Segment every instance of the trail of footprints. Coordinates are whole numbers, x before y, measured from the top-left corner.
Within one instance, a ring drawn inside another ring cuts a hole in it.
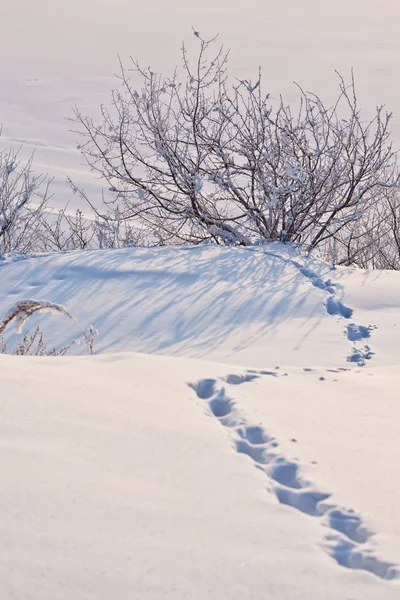
[[[329,279],[323,280],[319,274],[295,260],[287,258],[273,252],[264,250],[265,254],[272,256],[284,262],[292,265],[315,287],[327,293],[328,297],[325,303],[326,310],[329,315],[350,320],[353,314],[353,309],[345,305],[336,298],[337,291],[340,286]],[[370,337],[372,330],[376,328],[372,326],[365,327],[351,323],[346,327],[345,334],[348,340],[353,344],[350,353],[347,357],[347,362],[354,363],[360,367],[365,366],[367,360],[371,359],[374,354],[369,345],[360,346],[360,342]]]
[[[400,577],[400,571],[396,564],[383,561],[377,558],[368,544],[374,534],[367,529],[361,516],[355,512],[329,503],[330,494],[317,491],[310,482],[301,477],[301,464],[287,459],[279,450],[278,441],[260,426],[247,423],[236,409],[234,401],[226,393],[224,384],[237,385],[251,381],[262,375],[279,376],[275,371],[259,371],[257,375],[254,371],[244,375],[229,375],[225,380],[205,379],[189,385],[196,393],[199,399],[207,401],[209,409],[222,425],[230,430],[237,452],[248,456],[257,468],[261,469],[267,476],[278,501],[312,517],[319,518],[328,531],[325,537],[324,546],[329,555],[340,565],[347,568],[365,570],[385,580],[392,580]]]
[[[342,317],[347,320],[351,318],[354,310],[346,306],[336,298],[336,292],[337,284],[333,283],[330,279],[324,281],[320,276],[296,261],[292,259],[291,264],[297,268],[301,274],[309,280],[313,286],[318,288],[330,294],[325,304],[328,315]],[[353,343],[351,351],[347,358],[347,362],[355,363],[359,366],[364,366],[367,360],[371,359],[374,353],[368,345],[361,347],[357,343],[369,338],[374,327],[370,326],[359,326],[354,323],[350,323],[346,328],[345,334],[348,340]]]

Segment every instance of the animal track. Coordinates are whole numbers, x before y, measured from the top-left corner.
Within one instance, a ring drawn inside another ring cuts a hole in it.
[[[351,318],[353,311],[352,309],[347,307],[343,304],[335,299],[331,295],[328,299],[326,303],[326,308],[329,315],[338,315],[343,317],[347,319]]]
[[[334,529],[344,534],[352,540],[359,543],[366,543],[372,534],[365,528],[359,515],[358,515],[353,511],[336,508],[332,508],[327,512],[329,520],[329,526]]]
[[[247,426],[243,427],[238,427],[237,434],[243,439],[247,440],[250,444],[255,445],[260,445],[272,442],[275,439],[269,437],[260,426]]]
[[[354,323],[350,323],[346,329],[346,335],[348,340],[352,342],[359,341],[366,338],[369,338],[374,327],[370,326],[366,327],[357,325]]]
[[[224,395],[224,391],[220,389],[220,392],[215,397],[211,399],[209,405],[212,412],[217,418],[225,417],[229,415],[232,411],[232,405],[231,400]]]
[[[364,366],[367,360],[371,359],[374,354],[369,346],[367,344],[362,348],[353,347],[350,354],[347,358],[347,362],[355,363],[359,366]]]
[[[219,381],[212,379],[205,379],[193,384],[188,384],[196,393],[199,399],[207,401],[209,409],[222,425],[230,429],[236,451],[248,457],[256,467],[264,472],[272,484],[272,490],[279,502],[303,513],[319,519],[329,532],[325,537],[324,548],[338,564],[347,568],[367,571],[382,579],[389,580],[399,578],[400,571],[396,564],[380,560],[367,545],[374,534],[366,527],[361,516],[352,510],[337,506],[328,502],[332,494],[319,491],[301,475],[301,466],[298,462],[287,459],[285,455],[278,451],[279,445],[275,437],[271,436],[260,426],[247,423],[235,406],[233,399],[227,396],[224,384],[235,386],[255,380],[260,372],[253,372],[251,376],[245,375],[231,375]]]
[[[277,457],[266,472],[269,477],[283,486],[294,489],[300,489],[303,487],[299,477],[299,465],[296,463],[287,461],[282,457]]]
[[[298,492],[283,485],[279,486],[275,486],[274,491],[280,503],[288,505],[308,515],[320,517],[325,513],[319,508],[319,503],[329,498],[330,494],[300,488]]]
[[[235,442],[236,449],[238,453],[245,454],[257,463],[264,465],[269,462],[269,457],[267,451],[267,449],[259,446],[255,446],[251,445],[248,441],[241,439],[236,439]]]
[[[339,284],[332,282],[330,279],[324,280],[315,272],[295,260],[289,258],[285,258],[280,255],[273,252],[265,251],[265,254],[276,257],[286,263],[294,266],[304,277],[308,279],[313,286],[329,294],[329,296],[325,304],[326,310],[329,315],[342,317],[349,320],[353,314],[353,309],[346,306],[335,297],[338,288],[343,288]],[[346,328],[346,334],[349,341],[356,342],[369,337],[374,326],[358,326],[353,323]],[[354,362],[361,366],[365,366],[365,361],[371,358],[374,354],[368,346],[363,349],[353,348],[352,352],[347,358],[347,362]]]
[[[302,265],[296,261],[292,260],[291,262],[299,271],[303,275],[310,280],[313,286],[318,288],[331,294],[335,294],[336,290],[335,291],[336,284],[331,282],[331,280],[329,279],[325,281],[320,278],[318,274],[307,268]]]
[[[191,384],[188,385],[193,388],[200,399],[209,399],[214,394],[215,390],[216,380],[214,379],[204,379],[195,386]]]
[[[292,260],[291,262],[299,271],[303,275],[316,287],[330,294],[325,304],[328,315],[336,315],[350,320],[353,314],[353,310],[342,303],[335,298],[337,284],[333,283],[329,280],[323,281],[316,273],[296,262]],[[354,343],[369,338],[374,327],[370,326],[367,327],[350,323],[346,328],[346,335],[348,340]],[[371,359],[374,354],[369,346],[365,346],[361,348],[354,346],[350,354],[347,358],[347,362],[355,363],[359,366],[365,366],[367,360]]]
[[[258,379],[259,376],[257,374],[249,373],[250,374],[241,375],[231,374],[227,376],[225,380],[227,384],[234,385],[239,385],[243,383],[250,382],[256,379]]]
[[[399,575],[399,570],[397,566],[391,563],[379,560],[370,550],[364,549],[360,550],[359,546],[354,542],[349,541],[336,535],[327,535],[325,546],[328,552],[336,561],[340,565],[352,569],[362,569],[388,581],[398,579]]]
[[[356,343],[370,337],[372,330],[376,328],[372,326],[364,327],[351,322],[346,329],[346,335],[348,340],[354,343],[353,347],[350,354],[347,358],[347,362],[355,363],[359,366],[364,366],[367,360],[371,359],[374,353],[368,345],[359,348]]]
[[[290,260],[291,264],[297,268],[299,272],[309,280],[313,286],[318,288],[330,294],[330,295],[326,303],[326,308],[329,315],[338,315],[347,319],[351,317],[353,313],[352,309],[346,306],[335,298],[337,284],[334,283],[329,279],[325,281],[316,273],[294,260]]]

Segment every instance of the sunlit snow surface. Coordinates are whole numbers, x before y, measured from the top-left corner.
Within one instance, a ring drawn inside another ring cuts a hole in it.
[[[37,358],[0,357],[0,600],[184,600],[399,600],[400,485],[399,481],[400,279],[397,273],[337,269],[300,255],[281,245],[261,249],[185,248],[134,249],[26,257],[11,255],[0,260],[0,318],[19,300],[31,298],[63,304],[84,327],[91,324],[99,330],[94,357]],[[94,115],[114,84],[118,56],[133,56],[165,73],[178,61],[181,38],[196,49],[191,24],[204,35],[218,33],[231,52],[232,75],[251,79],[262,64],[266,85],[273,97],[282,91],[292,103],[297,95],[293,80],[332,99],[336,68],[345,74],[355,67],[361,104],[369,111],[382,102],[394,111],[394,138],[400,143],[398,64],[400,6],[395,2],[256,2],[236,3],[223,1],[141,3],[118,0],[1,1],[0,110],[4,144],[23,145],[25,155],[36,149],[36,167],[54,176],[55,206],[70,198],[64,181],[67,174],[95,196],[100,187],[82,165],[68,118],[73,104]],[[79,333],[63,315],[40,317],[48,343],[69,344]],[[6,337],[12,346],[16,335],[11,329]]]
[[[34,298],[63,304],[83,326],[91,324],[99,330],[95,357],[35,358],[0,356],[0,538],[2,599],[122,599],[136,597],[145,600],[192,598],[278,600],[316,599],[397,600],[399,592],[400,485],[399,480],[399,366],[400,280],[396,272],[370,272],[338,268],[304,257],[285,245],[272,244],[264,248],[152,248],[63,253],[33,257],[5,256],[0,264],[0,314],[4,315],[19,299]],[[59,314],[40,316],[47,343],[69,344],[78,334],[70,320]],[[11,329],[7,337],[11,348],[16,334]],[[84,354],[84,344],[74,349]]]

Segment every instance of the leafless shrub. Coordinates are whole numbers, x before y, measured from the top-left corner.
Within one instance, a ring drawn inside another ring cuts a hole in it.
[[[105,205],[118,207],[118,218],[133,223],[150,237],[156,233],[161,243],[203,243],[209,241],[221,244],[248,245],[279,241],[297,243],[326,255],[335,246],[340,261],[356,264],[358,260],[370,262],[363,249],[371,238],[376,239],[382,228],[389,201],[397,212],[399,175],[389,135],[390,114],[379,106],[373,118],[366,122],[361,118],[353,77],[348,86],[339,75],[339,95],[333,106],[327,107],[319,97],[300,88],[300,103],[295,113],[282,99],[273,106],[268,94],[263,91],[261,71],[256,82],[245,80],[230,82],[227,73],[228,58],[222,47],[210,56],[214,40],[205,40],[194,31],[199,45],[198,56],[192,65],[185,44],[182,48],[183,77],[176,70],[171,77],[164,77],[142,67],[134,60],[128,69],[121,64],[120,89],[113,91],[111,107],[103,107],[100,124],[76,110],[74,121],[81,139],[81,151],[92,170],[108,181],[109,191]],[[138,77],[141,81],[141,88],[135,86]],[[100,218],[102,213],[91,205]],[[84,199],[89,200],[83,192],[79,192]]]
[[[98,332],[91,324],[84,330],[70,313],[61,305],[46,301],[40,301],[28,299],[20,301],[13,305],[0,323],[0,351],[6,352],[6,346],[2,336],[5,330],[10,323],[14,322],[17,331],[21,332],[22,328],[29,317],[38,312],[44,312],[61,313],[68,317],[80,331],[85,341],[88,354],[92,355],[93,351],[94,339]],[[36,343],[36,353],[41,353],[46,354],[42,334],[38,327],[32,335],[27,332],[25,332],[21,342],[17,344],[14,354],[29,354]],[[53,355],[58,354],[65,354],[73,344],[69,344],[58,351],[54,350],[47,354]]]
[[[87,218],[79,208],[73,215],[68,209],[68,204],[60,210],[56,210],[50,207],[49,202],[50,198],[49,187],[52,181],[45,175],[35,175],[33,168],[33,155],[24,165],[19,159],[19,152],[11,149],[7,151],[0,151],[0,254],[15,251],[28,254],[37,252],[60,251],[95,248],[99,247],[96,224],[93,219]]]
[[[35,175],[32,168],[33,157],[30,158],[26,164],[21,164],[18,158],[18,152],[11,150],[0,152],[0,253],[10,252],[15,250],[28,253],[37,250],[37,242],[41,237],[41,226],[46,213],[49,194],[49,179],[44,175]]]
[[[101,212],[92,204],[83,190],[78,188],[70,178],[67,178],[73,193],[84,199],[91,209],[93,218],[86,221],[87,231],[90,231],[90,246],[101,249],[114,248],[122,248],[149,245],[157,245],[158,234],[148,236],[148,231],[144,230],[134,222],[125,218],[118,205],[109,205],[105,202],[103,197],[103,209]],[[69,231],[74,231],[74,226],[68,221],[68,227]]]
[[[92,215],[85,215],[81,209],[71,214],[67,207],[55,212],[48,206],[50,180],[45,176],[33,174],[32,160],[21,166],[16,152],[0,152],[0,253],[12,251],[31,252],[118,248],[141,245],[192,244],[210,243],[245,246],[280,241],[299,245],[336,264],[355,265],[362,267],[400,269],[400,184],[397,157],[390,140],[391,114],[379,106],[371,120],[365,120],[361,115],[353,76],[348,83],[339,75],[339,94],[332,106],[326,106],[319,96],[299,88],[299,104],[295,110],[281,98],[275,103],[264,90],[261,70],[256,81],[231,79],[228,75],[228,56],[222,47],[214,51],[215,39],[205,40],[194,30],[198,50],[194,61],[190,60],[186,45],[182,46],[181,73],[176,69],[170,77],[164,77],[134,61],[127,67],[121,64],[120,88],[113,91],[110,108],[103,106],[99,123],[75,110],[74,123],[81,140],[81,151],[91,169],[107,181],[108,192],[100,207],[70,180],[72,190],[91,206]]]
[[[67,205],[56,213],[50,213],[43,221],[41,229],[41,245],[44,251],[67,251],[80,249],[81,250],[90,249],[97,246],[94,242],[96,233],[93,220],[86,218],[81,210],[76,210],[75,214],[70,214]]]

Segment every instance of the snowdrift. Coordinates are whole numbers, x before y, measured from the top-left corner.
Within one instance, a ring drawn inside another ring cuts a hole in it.
[[[313,366],[343,366],[368,362],[372,365],[399,364],[400,358],[397,329],[400,325],[400,280],[396,272],[370,272],[340,268],[333,270],[326,264],[302,258],[283,245],[277,244],[264,249],[234,249],[213,247],[147,248],[55,254],[20,260],[16,256],[0,263],[1,290],[0,315],[5,314],[15,300],[31,298],[63,304],[82,325],[92,324],[101,332],[96,347],[97,352],[131,351],[201,358],[234,364],[263,367],[280,365]],[[48,339],[62,344],[70,342],[76,335],[66,319],[42,320]]]

